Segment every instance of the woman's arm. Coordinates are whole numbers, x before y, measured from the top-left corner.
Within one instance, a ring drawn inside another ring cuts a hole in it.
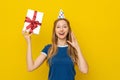
[[[72,40],[72,42],[68,41],[67,42],[77,50],[78,58],[78,64],[79,70],[83,73],[88,73],[88,65],[82,54],[78,43],[73,33],[74,32],[71,32]]]
[[[32,57],[32,53],[31,49],[32,51],[31,46],[31,42],[28,42],[27,55],[27,67],[28,71],[32,71],[39,67],[44,61],[46,59],[46,55],[42,54],[39,55],[35,61],[33,61]]]
[[[31,41],[31,35],[33,34],[29,34],[25,32],[23,32],[23,34],[27,42],[27,57],[26,55],[27,59],[26,57],[27,61],[27,67],[28,71],[32,71],[39,67],[44,61],[46,59],[46,55],[42,54],[39,55],[35,61],[34,62],[32,58],[32,54]]]
[[[88,65],[81,52],[80,48],[79,47],[75,50],[77,50],[78,56],[78,66],[80,71],[85,74],[88,73]]]

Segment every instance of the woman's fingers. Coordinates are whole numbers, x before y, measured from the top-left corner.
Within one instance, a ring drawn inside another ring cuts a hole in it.
[[[72,42],[68,41],[66,42],[69,44],[74,48],[75,48],[75,46]]]
[[[24,35],[28,34],[28,32],[26,31],[22,31],[23,36]]]
[[[30,36],[34,33],[30,33],[27,31],[22,31],[23,36],[24,35],[28,35]]]
[[[27,38],[29,37],[34,33],[30,33],[26,31],[22,31],[22,33],[26,39]]]
[[[31,34],[27,34],[30,36],[34,33],[29,33]]]
[[[68,41],[67,41],[71,46],[72,44],[72,42]]]
[[[73,44],[71,42],[67,40],[68,43],[71,44]]]

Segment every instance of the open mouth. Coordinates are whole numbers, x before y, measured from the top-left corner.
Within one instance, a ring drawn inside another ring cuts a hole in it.
[[[59,33],[59,35],[64,35],[66,33]]]

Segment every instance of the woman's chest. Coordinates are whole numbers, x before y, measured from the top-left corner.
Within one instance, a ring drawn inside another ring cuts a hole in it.
[[[51,62],[53,64],[73,64],[72,60],[68,53],[66,52],[68,51],[63,51],[65,52],[61,51],[59,52],[54,56],[52,57]]]

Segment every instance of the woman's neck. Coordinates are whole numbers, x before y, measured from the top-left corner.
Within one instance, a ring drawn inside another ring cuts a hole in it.
[[[66,40],[67,39],[58,39],[58,40],[57,44],[61,46],[67,45]]]

